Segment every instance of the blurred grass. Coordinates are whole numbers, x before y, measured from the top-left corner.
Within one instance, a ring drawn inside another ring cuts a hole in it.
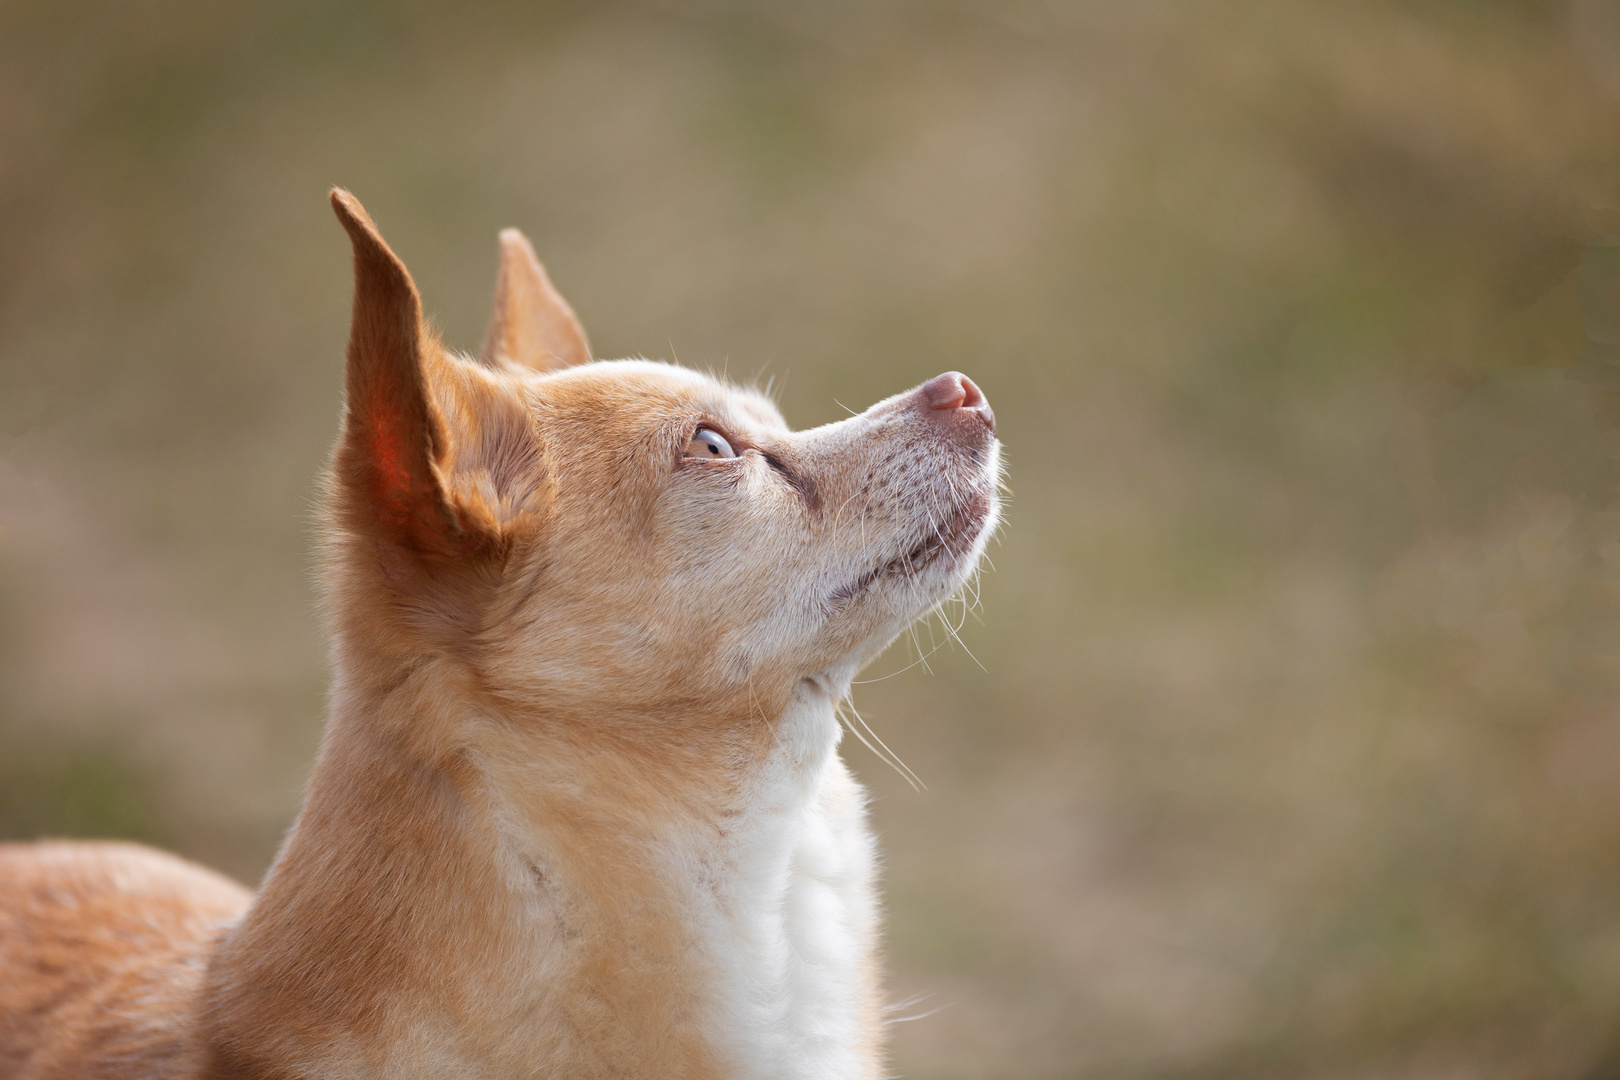
[[[161,797],[159,785],[134,765],[123,748],[103,740],[84,745],[54,745],[25,737],[6,738],[7,758],[0,762],[0,840],[25,840],[56,835],[162,842],[169,830],[165,829],[156,805]]]
[[[604,355],[642,353],[774,380],[790,420],[820,424],[950,367],[970,372],[994,402],[1011,463],[1010,520],[958,647],[934,624],[877,665],[856,704],[931,787],[920,797],[855,747],[887,853],[894,997],[926,996],[894,1030],[897,1070],[915,1077],[1613,1077],[1620,1053],[1620,240],[1620,9],[1608,2],[1039,3],[249,4],[68,2],[0,5],[0,835],[118,833],[160,841],[252,880],[290,817],[319,728],[324,665],[308,579],[312,485],[335,424],[349,285],[346,249],[321,200],[334,182],[357,191],[407,261],[452,343],[479,342],[500,226],[527,230]]]

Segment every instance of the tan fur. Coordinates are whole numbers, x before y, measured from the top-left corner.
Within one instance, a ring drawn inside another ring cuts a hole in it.
[[[223,932],[248,907],[248,891],[216,874],[161,853],[130,844],[51,843],[0,846],[0,1055],[0,1076],[17,1080],[184,1075],[199,1059],[198,1007],[207,958]]]
[[[586,362],[591,359],[588,339],[572,308],[553,285],[527,238],[517,229],[505,229],[500,235],[501,253],[492,319],[485,338],[481,359],[492,366],[502,364],[539,371]]]
[[[786,901],[843,912],[825,959],[793,960],[823,980],[855,949],[849,984],[824,1004],[859,1016],[849,1033],[828,1044],[790,1010],[774,1022],[859,1078],[881,1073],[876,910],[861,792],[832,751],[831,708],[855,670],[970,571],[996,514],[993,418],[969,381],[945,376],[842,424],[795,435],[765,398],[680,369],[640,362],[591,363],[583,331],[519,233],[505,232],[495,315],[480,363],[449,355],[425,326],[414,284],[354,197],[337,190],[332,202],[354,245],[356,285],[344,425],[329,475],[326,587],[335,669],[331,718],[300,816],[256,897],[181,861],[130,846],[54,844],[0,849],[0,1075],[27,1080],[74,1076],[239,1078],[402,1076],[708,1077],[765,1074],[756,1037],[725,1018],[768,1007],[751,984],[753,903],[770,925],[778,864],[799,875]],[[684,452],[698,425],[720,430],[739,452],[733,461],[694,460]],[[818,922],[806,916],[797,953],[816,954]]]

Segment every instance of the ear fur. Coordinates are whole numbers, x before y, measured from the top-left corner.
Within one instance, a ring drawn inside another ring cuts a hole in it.
[[[347,361],[344,430],[333,469],[339,488],[339,511],[348,525],[424,557],[446,559],[475,554],[495,540],[495,524],[475,507],[453,502],[440,466],[452,452],[444,418],[429,387],[430,368],[449,364],[423,322],[420,299],[407,269],[388,247],[359,201],[342,189],[331,190],[331,204],[354,245],[355,290]]]
[[[500,259],[492,317],[482,349],[483,362],[493,367],[507,365],[536,372],[588,362],[591,358],[587,337],[573,309],[554,287],[528,239],[517,229],[504,229],[500,234]]]

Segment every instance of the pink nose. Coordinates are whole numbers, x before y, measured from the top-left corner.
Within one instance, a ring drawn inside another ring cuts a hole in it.
[[[961,373],[952,371],[936,376],[921,386],[919,394],[930,410],[944,412],[953,420],[975,417],[986,426],[992,434],[995,430],[995,416],[986,398],[973,381]]]

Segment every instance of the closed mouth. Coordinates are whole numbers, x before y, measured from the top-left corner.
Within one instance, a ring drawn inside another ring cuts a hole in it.
[[[879,581],[915,576],[946,555],[954,562],[969,550],[987,520],[990,507],[988,494],[975,493],[959,504],[943,522],[931,525],[926,535],[912,548],[865,573],[855,580],[836,589],[831,596],[833,603],[843,603],[855,597]]]

